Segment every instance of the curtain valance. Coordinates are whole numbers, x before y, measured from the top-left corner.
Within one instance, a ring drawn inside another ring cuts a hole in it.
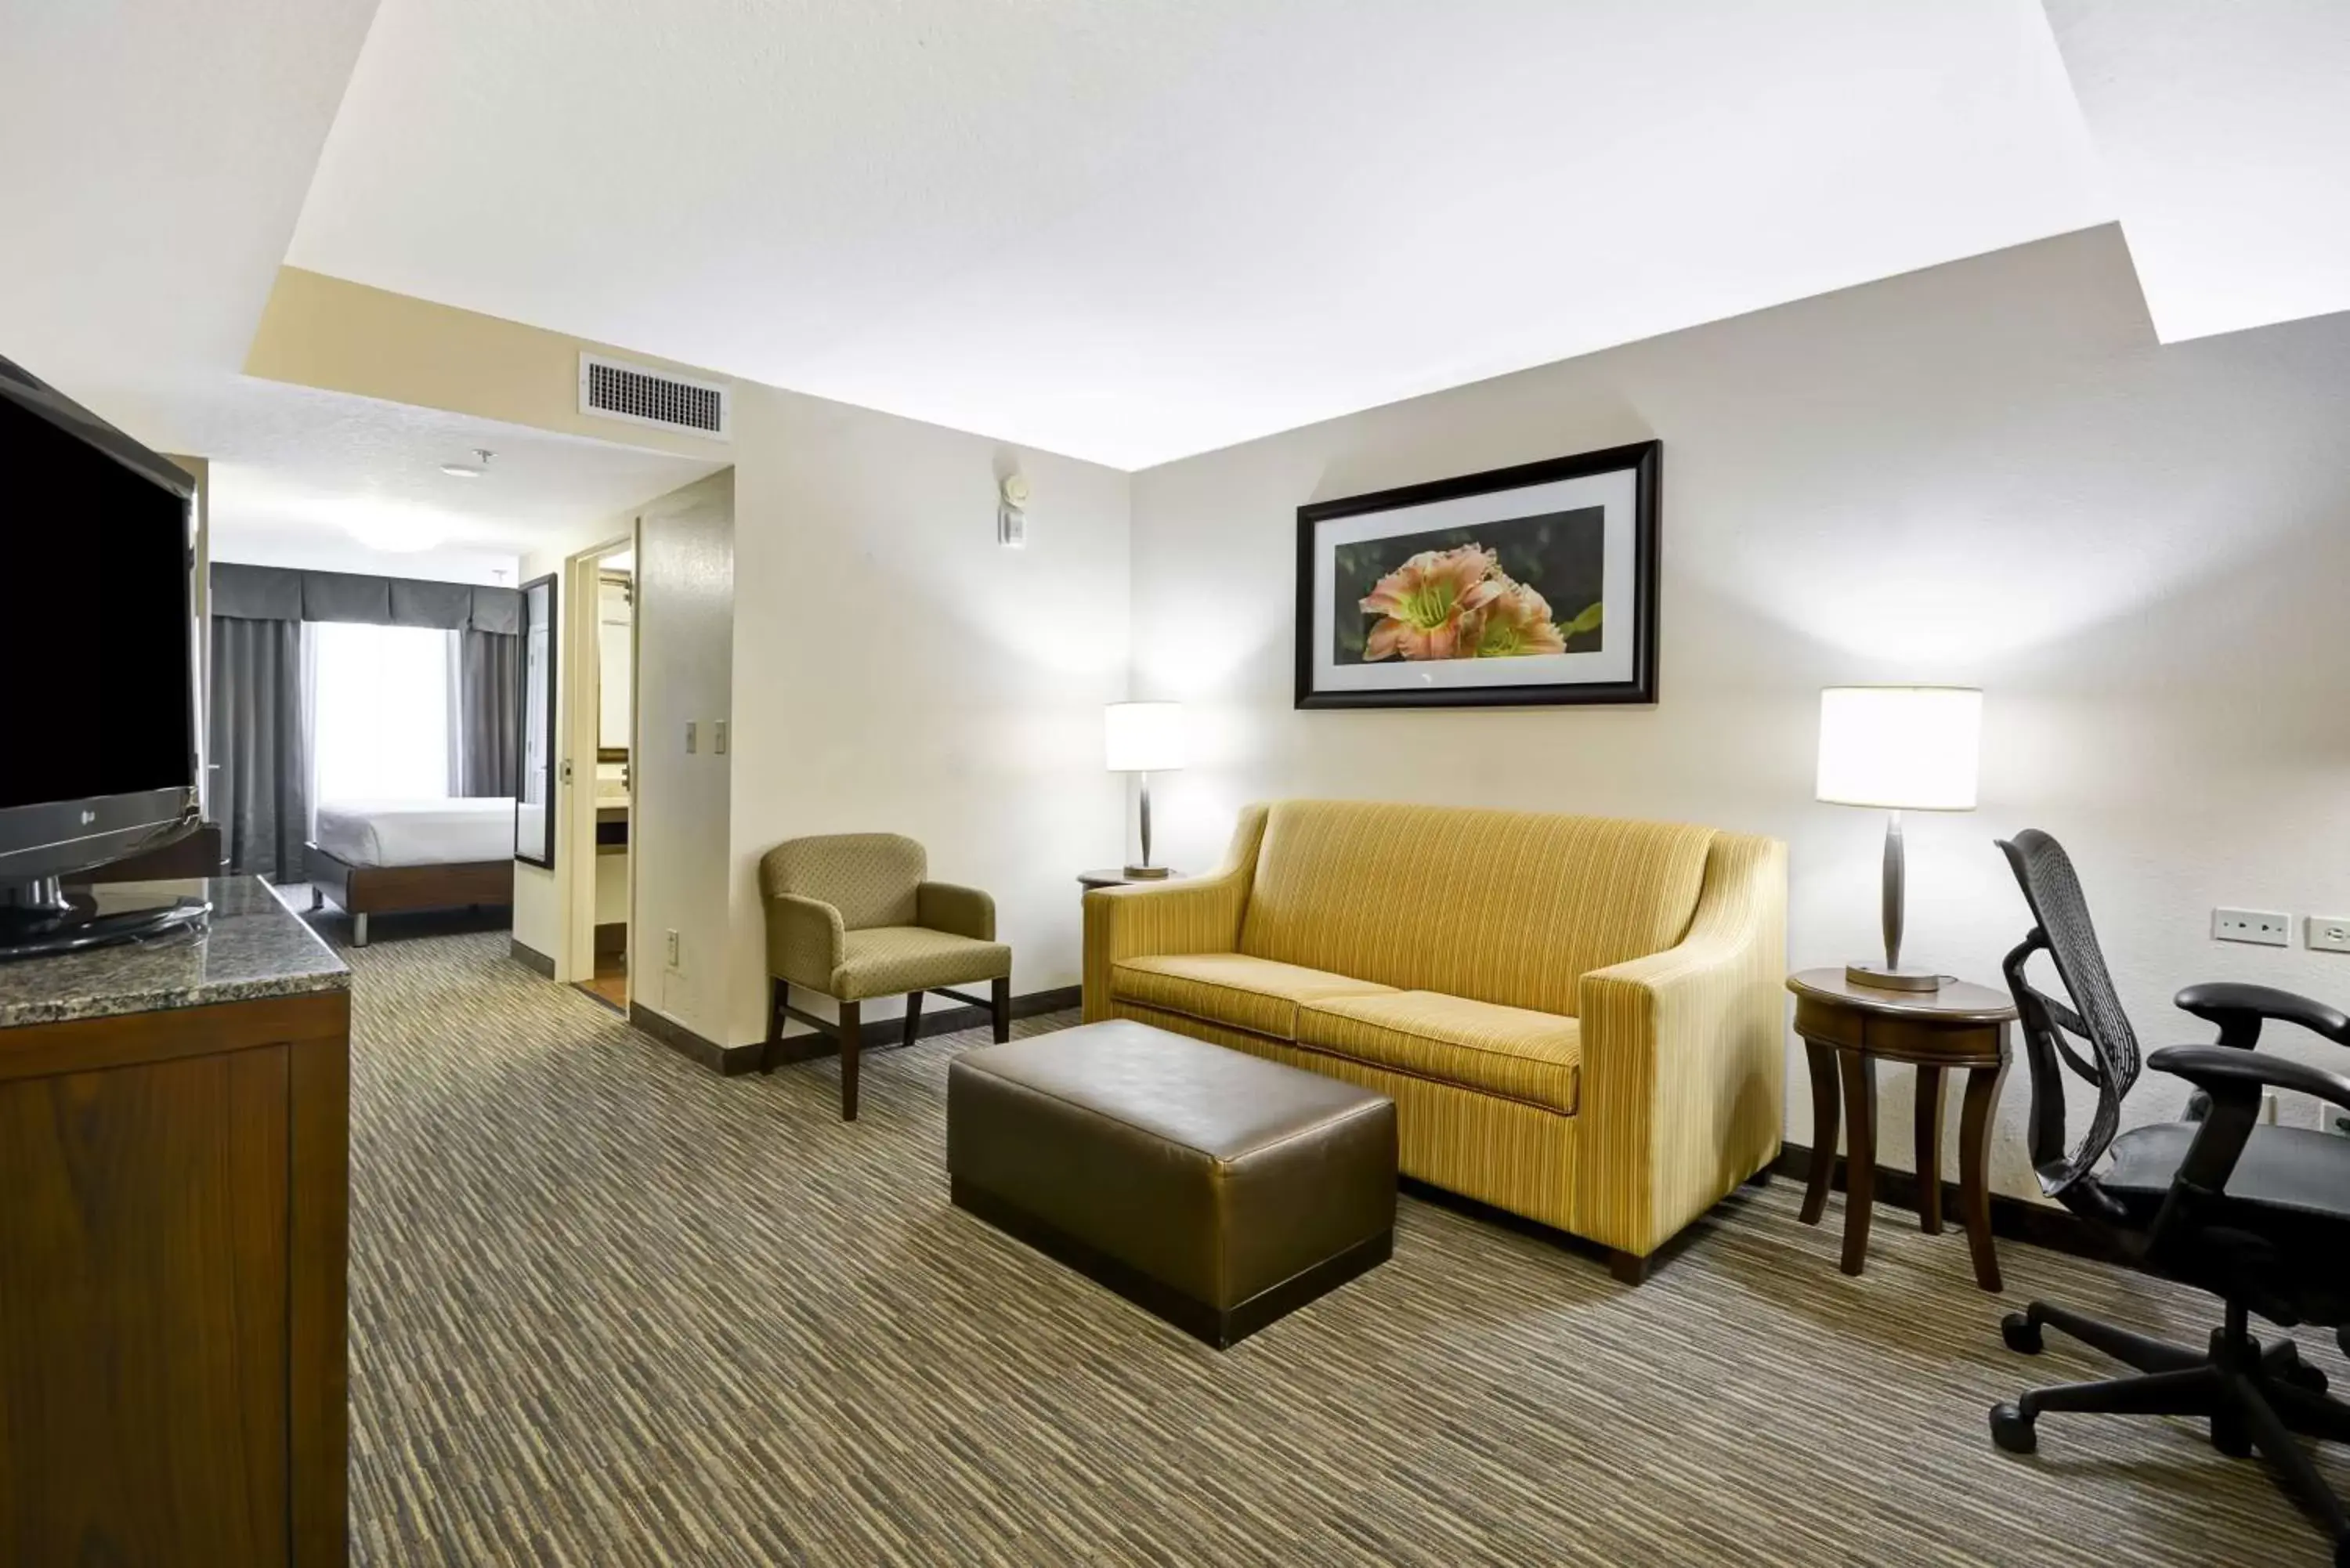
[[[211,614],[233,618],[372,624],[515,634],[520,630],[520,595],[517,589],[222,562],[211,567]]]

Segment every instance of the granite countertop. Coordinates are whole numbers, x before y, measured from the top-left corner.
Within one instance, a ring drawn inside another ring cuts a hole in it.
[[[153,940],[0,963],[0,1028],[261,998],[348,990],[350,971],[326,943],[258,877],[240,877],[109,884],[91,889],[109,909],[160,905],[182,896],[206,896],[214,907],[207,929],[177,932]]]

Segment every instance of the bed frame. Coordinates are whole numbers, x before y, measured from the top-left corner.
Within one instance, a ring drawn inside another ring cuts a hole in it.
[[[350,866],[312,842],[306,845],[312,910],[319,909],[328,898],[353,919],[355,947],[369,945],[369,915],[375,912],[405,912],[463,906],[510,906],[513,900],[513,860],[390,867]]]

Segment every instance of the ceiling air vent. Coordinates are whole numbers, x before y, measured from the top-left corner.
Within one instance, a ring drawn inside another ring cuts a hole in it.
[[[725,386],[690,379],[584,352],[579,358],[579,405],[580,412],[724,439],[729,438],[730,394]]]

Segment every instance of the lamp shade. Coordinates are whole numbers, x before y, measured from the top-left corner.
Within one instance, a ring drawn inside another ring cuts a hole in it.
[[[1976,806],[1981,700],[1981,691],[1963,687],[1829,687],[1821,693],[1816,795],[1823,802],[1897,809],[1969,811]]]
[[[1110,772],[1159,772],[1180,769],[1186,762],[1186,734],[1180,703],[1163,701],[1113,703],[1106,708],[1106,764]]]

